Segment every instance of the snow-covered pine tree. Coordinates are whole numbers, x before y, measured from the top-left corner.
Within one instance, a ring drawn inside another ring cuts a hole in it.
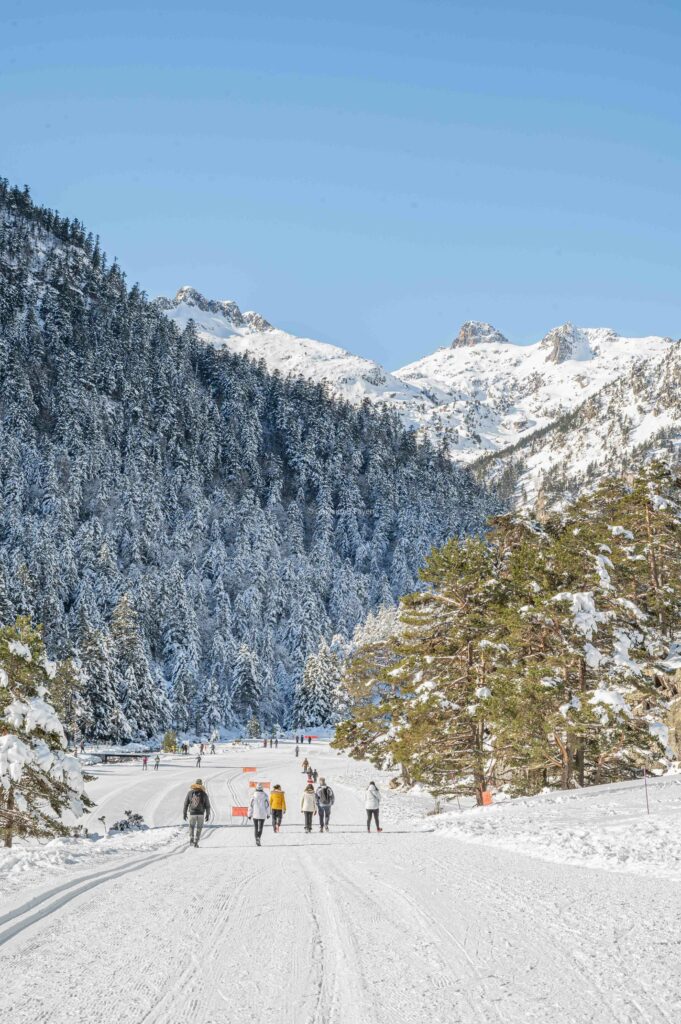
[[[301,681],[296,689],[292,717],[296,726],[300,727],[331,726],[337,722],[342,709],[340,705],[342,684],[340,663],[338,658],[331,650],[327,642],[323,640],[317,652],[308,656]]]
[[[55,710],[49,702],[48,686],[57,666],[47,661],[40,630],[33,627],[27,618],[19,617],[14,625],[0,627],[0,721],[2,728],[0,739],[0,830],[5,846],[11,846],[14,838],[32,837],[45,838],[69,834],[69,827],[63,822],[63,814],[67,811],[77,818],[92,804],[84,792],[84,781],[79,761],[66,752],[66,736]]]

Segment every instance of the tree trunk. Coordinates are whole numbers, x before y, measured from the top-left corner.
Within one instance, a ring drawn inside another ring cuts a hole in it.
[[[4,831],[4,846],[8,848],[12,847],[13,831],[11,821],[11,814],[9,814],[7,825]],[[6,811],[11,812],[14,808],[14,796],[13,789],[10,787],[6,802]]]
[[[575,766],[580,787],[583,787],[585,783],[585,740],[583,736],[580,736],[577,745],[575,756]],[[584,658],[580,656],[578,667],[579,689],[582,696],[582,700],[587,688],[586,667],[586,662]]]

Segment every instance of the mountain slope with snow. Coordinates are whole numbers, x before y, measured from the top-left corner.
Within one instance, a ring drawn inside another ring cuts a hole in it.
[[[210,301],[186,286],[173,299],[156,300],[167,315],[182,327],[193,319],[203,342],[263,361],[269,370],[326,383],[332,393],[357,404],[365,399],[395,408],[405,424],[446,447],[454,461],[476,464],[484,481],[505,479],[504,493],[523,504],[541,492],[546,473],[551,471],[554,493],[572,489],[589,476],[584,465],[592,465],[595,476],[614,470],[632,456],[640,442],[631,420],[627,429],[618,429],[620,408],[636,409],[637,381],[649,391],[655,390],[657,370],[666,360],[671,366],[677,358],[679,343],[665,337],[626,338],[607,328],[581,328],[569,323],[553,328],[542,340],[530,345],[514,345],[489,323],[468,320],[450,345],[391,373],[376,363],[341,348],[276,329],[257,313],[242,313],[233,301]],[[654,421],[677,423],[676,398],[673,389],[656,393]],[[612,397],[618,381],[629,395],[618,403]],[[579,434],[573,444],[571,438],[572,423]],[[523,460],[531,452],[527,470]]]
[[[561,417],[545,430],[524,439],[508,450],[481,458],[474,468],[482,479],[499,482],[502,493],[516,505],[534,505],[538,502],[551,506],[569,501],[606,474],[624,475],[633,470],[648,453],[662,447],[677,447],[681,437],[681,345],[675,344],[645,360],[636,361],[625,373],[606,384],[580,404],[575,410]]]
[[[356,404],[367,398],[373,402],[394,405],[409,426],[419,426],[420,418],[435,403],[419,389],[401,380],[374,361],[355,355],[335,345],[297,336],[274,327],[259,314],[252,312],[242,313],[237,304],[229,300],[221,301],[207,300],[193,288],[186,286],[179,290],[173,300],[162,298],[155,301],[181,329],[191,320],[195,322],[200,339],[218,349],[226,349],[257,361],[262,360],[270,372],[277,371],[285,376],[297,376],[319,383],[326,383],[334,394]]]
[[[506,342],[480,342],[469,347],[460,346],[459,341],[397,371],[396,377],[436,398],[437,407],[427,411],[422,422],[429,432],[444,437],[454,457],[463,461],[475,459],[485,452],[494,452],[512,445],[557,421],[562,416],[574,410],[603,387],[635,366],[656,360],[675,344],[669,339],[657,337],[625,338],[608,329],[578,328],[568,323],[551,331],[538,343],[526,346],[512,345]]]

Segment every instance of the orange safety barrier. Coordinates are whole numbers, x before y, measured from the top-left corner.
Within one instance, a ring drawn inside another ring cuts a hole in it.
[[[258,768],[254,767],[242,767],[242,771],[243,773],[252,772],[256,772]]]
[[[492,793],[489,791],[482,791],[482,805],[491,805],[493,801],[492,797]]]
[[[247,817],[248,813],[248,808],[244,806],[232,806],[231,811],[231,817]]]
[[[267,782],[264,781],[259,784],[262,785],[263,789],[270,789],[271,784],[268,780]],[[254,789],[259,783],[255,780],[251,780],[248,787]]]

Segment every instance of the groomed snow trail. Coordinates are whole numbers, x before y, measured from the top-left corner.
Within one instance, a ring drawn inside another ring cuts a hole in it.
[[[103,766],[90,790],[99,802],[92,821],[104,812],[110,823],[127,808],[140,811],[156,829],[178,824],[188,784],[199,774],[207,783],[217,816],[198,849],[189,848],[185,834],[170,833],[164,846],[118,858],[104,867],[64,869],[49,880],[13,890],[0,911],[0,1017],[16,1022],[154,1024],[216,1024],[275,1021],[290,1024],[479,1024],[663,1024],[681,1019],[680,938],[681,903],[678,882],[554,864],[424,831],[389,815],[382,835],[365,833],[362,794],[343,781],[348,763],[324,747],[312,747],[309,756],[336,789],[330,834],[304,835],[298,807],[304,779],[289,745],[276,750],[230,751],[205,759],[202,770],[189,758],[166,759],[158,772],[142,772],[139,764]],[[276,836],[267,824],[261,849],[255,848],[251,827],[231,824],[230,805],[248,802],[248,778],[240,769],[248,763],[259,766],[257,777],[284,785],[289,807],[284,831]]]

